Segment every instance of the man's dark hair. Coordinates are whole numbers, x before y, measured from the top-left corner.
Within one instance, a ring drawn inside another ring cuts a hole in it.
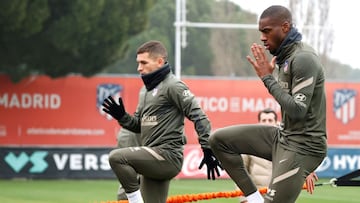
[[[266,108],[258,112],[258,120],[259,122],[261,118],[260,118],[262,113],[268,114],[269,113],[273,113],[274,114],[274,118],[276,122],[277,120],[277,114],[273,109],[269,108]]]
[[[149,41],[141,45],[137,50],[137,54],[148,53],[149,53],[149,56],[154,58],[159,57],[163,58],[166,62],[167,61],[168,55],[167,51],[164,45],[159,41],[151,40],[153,41]]]
[[[286,21],[290,23],[292,26],[292,15],[290,11],[286,7],[278,5],[273,5],[264,10],[260,17],[260,19],[267,18],[269,17],[270,18],[280,22],[281,23],[285,22]]]

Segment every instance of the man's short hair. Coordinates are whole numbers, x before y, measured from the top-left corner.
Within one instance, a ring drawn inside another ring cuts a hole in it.
[[[155,58],[160,57],[167,61],[168,55],[167,51],[165,47],[160,41],[152,40],[141,45],[137,50],[137,54],[148,53],[150,57]]]
[[[258,120],[259,122],[261,118],[261,114],[263,113],[267,114],[272,113],[274,114],[274,118],[276,122],[277,120],[277,114],[273,109],[269,108],[266,108],[258,112]]]
[[[283,6],[279,5],[273,5],[264,10],[260,17],[260,19],[266,18],[270,17],[269,18],[279,21],[281,23],[285,22],[286,21],[290,23],[292,26],[292,15],[290,11],[290,10]]]

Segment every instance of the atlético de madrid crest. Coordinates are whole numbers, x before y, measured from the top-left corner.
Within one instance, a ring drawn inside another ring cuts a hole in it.
[[[333,106],[333,110],[335,114],[335,117],[343,123],[346,124],[350,121],[355,118],[356,106],[357,101],[356,103],[357,98],[356,97],[357,93],[356,90],[352,89],[339,89],[334,91],[333,98],[333,102],[334,102]]]
[[[112,118],[109,114],[105,113],[102,109],[103,108],[102,105],[103,101],[109,96],[112,96],[117,104],[118,102],[119,97],[122,97],[123,87],[122,85],[116,84],[106,83],[102,83],[104,84],[100,84],[97,86],[96,101],[96,106],[98,110],[101,115],[106,117],[109,120],[113,119]]]

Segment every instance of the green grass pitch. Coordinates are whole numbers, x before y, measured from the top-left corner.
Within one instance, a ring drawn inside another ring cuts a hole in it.
[[[98,203],[115,200],[118,184],[116,180],[0,180],[0,203],[62,203],[66,202],[71,203]],[[313,195],[307,194],[307,191],[302,191],[297,203],[346,203],[359,202],[360,196],[359,187],[332,187],[328,185],[316,187]],[[214,180],[186,180],[172,180],[170,187],[169,196],[183,194],[193,194],[209,192],[230,191],[234,191],[234,183],[228,179]],[[205,203],[234,203],[239,202],[237,198],[220,198],[212,200],[198,201]],[[322,179],[317,182],[320,183],[327,182],[327,179]]]

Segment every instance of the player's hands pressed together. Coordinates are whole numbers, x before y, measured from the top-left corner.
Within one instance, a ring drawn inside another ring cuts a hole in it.
[[[118,101],[119,101],[119,104],[117,104],[111,96],[108,96],[104,101],[102,105],[104,107],[103,110],[105,112],[109,114],[114,118],[117,120],[120,120],[125,114],[125,110],[121,96]]]
[[[223,169],[223,168],[220,163],[216,158],[213,153],[211,149],[203,148],[204,157],[199,166],[199,169],[201,169],[205,163],[207,167],[207,178],[210,179],[210,178],[214,180],[215,180],[215,171],[218,177],[219,175],[220,177],[219,167],[222,171]]]
[[[264,47],[255,43],[251,46],[251,51],[255,60],[254,60],[249,56],[247,56],[247,60],[251,63],[256,72],[257,75],[261,78],[267,75],[273,74],[272,73],[275,67],[275,61],[276,57],[273,57],[270,63],[265,53],[265,51]]]

